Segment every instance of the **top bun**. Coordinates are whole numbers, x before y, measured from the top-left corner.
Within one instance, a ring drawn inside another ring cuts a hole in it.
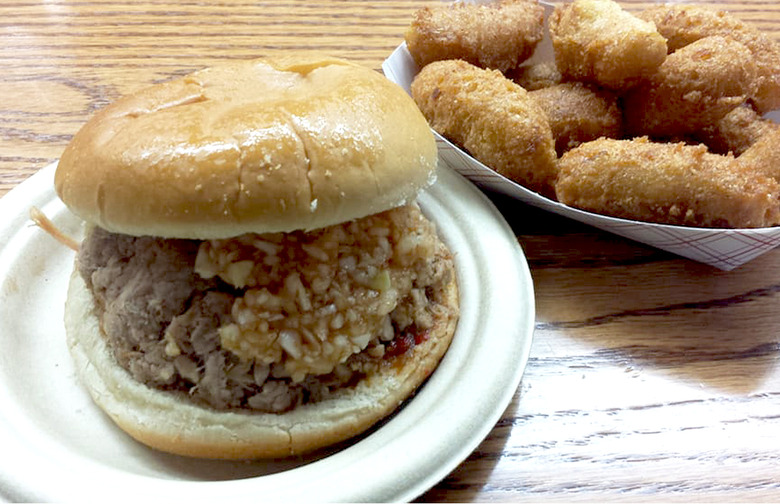
[[[62,155],[55,176],[55,191],[76,215],[107,230],[123,234],[202,239],[228,238],[245,233],[283,232],[319,228],[370,215],[411,201],[422,188],[434,181],[437,156],[434,138],[425,120],[410,97],[402,89],[373,70],[343,60],[310,54],[299,54],[282,57],[248,61],[206,69],[178,79],[143,89],[118,101],[96,114],[74,137]]]

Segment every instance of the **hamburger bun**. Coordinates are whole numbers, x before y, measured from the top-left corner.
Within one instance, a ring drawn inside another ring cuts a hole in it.
[[[342,60],[307,53],[270,59],[246,61],[205,69],[175,80],[155,85],[123,98],[99,111],[74,137],[62,154],[55,176],[55,191],[76,215],[107,230],[123,234],[202,239],[228,238],[244,233],[287,232],[298,229],[315,229],[376,213],[413,200],[419,190],[434,181],[437,156],[435,141],[424,118],[405,91],[373,70]]]
[[[406,93],[378,73],[343,60],[306,54],[243,62],[203,70],[186,77],[153,86],[126,97],[100,111],[74,137],[61,158],[55,177],[55,190],[67,206],[88,224],[120,236],[166,241],[174,239],[236,241],[248,233],[291,233],[335,226],[413,203],[419,191],[434,181],[437,158],[435,140],[423,116]],[[281,413],[267,413],[247,408],[213,408],[191,400],[186,390],[166,390],[145,384],[119,363],[103,323],[104,301],[98,301],[90,275],[79,269],[87,260],[83,243],[68,290],[65,318],[68,345],[79,377],[94,400],[123,431],[150,447],[179,455],[223,459],[283,457],[309,452],[354,437],[394,411],[431,374],[446,351],[455,332],[459,309],[456,276],[450,253],[439,241],[435,259],[442,261],[446,283],[436,285],[432,327],[407,350],[382,356],[374,367],[359,372],[361,379],[313,401],[303,401]]]

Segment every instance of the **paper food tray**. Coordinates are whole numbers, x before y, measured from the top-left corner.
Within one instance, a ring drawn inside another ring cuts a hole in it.
[[[688,227],[649,223],[601,215],[567,206],[538,194],[495,172],[434,131],[439,151],[440,159],[450,167],[463,175],[480,187],[510,196],[523,202],[621,236],[724,270],[731,270],[780,245],[780,227],[745,229],[724,229]],[[384,62],[382,68],[387,78],[410,92],[410,85],[418,69],[403,42]],[[545,29],[544,37],[533,56],[525,64],[552,60],[554,56],[550,39]],[[776,122],[780,116],[780,110],[767,115]],[[552,9],[552,5],[542,2],[548,14]]]

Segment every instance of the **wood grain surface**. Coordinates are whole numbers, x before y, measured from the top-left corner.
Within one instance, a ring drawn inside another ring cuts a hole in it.
[[[426,501],[780,501],[780,251],[772,251],[731,272],[719,271],[531,208],[502,196],[490,195],[515,231],[530,263],[536,294],[536,327],[531,356],[522,383],[511,404],[486,440],[455,471],[419,499]],[[262,56],[292,49],[318,49],[377,69],[399,43],[415,9],[434,2],[393,0],[168,1],[162,0],[5,0],[0,7],[0,196],[58,157],[73,134],[97,110],[127,92],[221,61]],[[780,4],[775,0],[753,0],[742,2],[711,2],[751,22],[780,42]],[[625,1],[624,7],[634,11],[652,3]]]

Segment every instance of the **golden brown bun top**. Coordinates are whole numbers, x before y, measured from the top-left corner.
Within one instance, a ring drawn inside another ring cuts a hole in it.
[[[62,155],[55,177],[55,190],[67,206],[80,217],[110,231],[127,234],[201,239],[230,237],[249,232],[272,232],[319,228],[383,211],[414,199],[420,189],[434,181],[437,156],[434,138],[425,120],[409,96],[401,88],[374,71],[343,60],[310,54],[299,54],[276,58],[247,61],[206,69],[178,79],[141,90],[118,101],[96,114],[75,136]]]

